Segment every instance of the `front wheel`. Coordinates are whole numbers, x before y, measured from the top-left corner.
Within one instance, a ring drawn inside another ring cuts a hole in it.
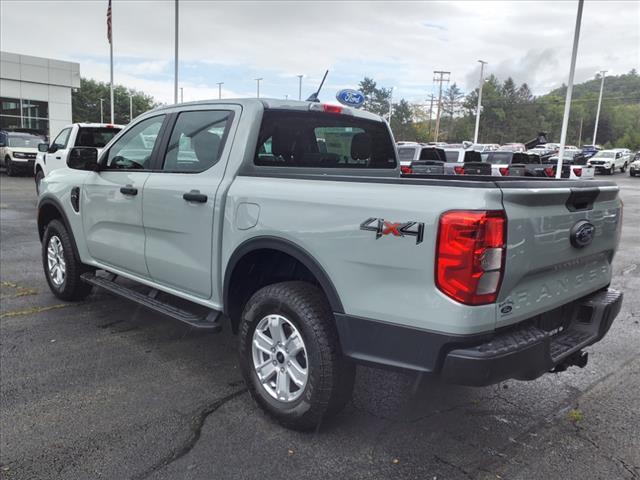
[[[13,177],[17,174],[16,169],[10,157],[7,156],[5,159],[5,168],[7,176]]]
[[[627,163],[625,162],[623,166],[620,169],[620,170],[623,174],[625,172],[627,167]]]
[[[611,165],[611,166],[608,171],[608,175],[614,175],[615,171],[615,169],[614,165]]]
[[[44,172],[40,169],[39,168],[36,172],[35,176],[36,192],[39,196],[40,192],[40,188],[41,182],[44,177]]]
[[[327,418],[341,410],[351,397],[356,367],[342,355],[332,313],[324,294],[317,287],[305,282],[291,281],[266,286],[254,294],[245,306],[240,329],[239,347],[240,363],[243,376],[251,394],[260,407],[286,427],[298,430],[307,430],[316,428]]]
[[[92,287],[81,280],[80,275],[88,270],[87,266],[79,262],[74,254],[71,238],[63,223],[58,220],[53,220],[47,225],[42,242],[42,259],[45,276],[52,293],[57,297],[64,300],[80,300],[86,297],[91,291]]]

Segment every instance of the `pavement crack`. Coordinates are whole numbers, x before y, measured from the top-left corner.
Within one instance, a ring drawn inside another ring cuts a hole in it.
[[[203,426],[208,416],[232,400],[248,391],[249,390],[245,387],[213,402],[205,406],[201,409],[192,417],[190,429],[191,429],[191,434],[181,445],[141,474],[136,475],[131,478],[134,480],[142,480],[147,478],[157,471],[162,469],[186,455],[194,448],[201,436]]]
[[[639,479],[640,477],[638,473],[638,467],[633,465],[629,465],[625,460],[612,453],[608,448],[604,448],[597,442],[586,433],[580,426],[576,426],[576,433],[577,437],[587,442],[592,445],[596,449],[601,451],[611,456],[611,458],[619,463],[625,470],[629,472],[634,479]]]
[[[434,454],[433,457],[437,462],[450,467],[461,473],[467,478],[471,479],[472,478],[471,473],[466,470],[460,466],[456,464],[444,459],[438,455]]]

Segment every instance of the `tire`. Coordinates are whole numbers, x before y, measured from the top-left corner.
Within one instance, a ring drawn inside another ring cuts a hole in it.
[[[46,227],[42,243],[42,260],[46,280],[53,294],[62,300],[73,301],[81,300],[91,293],[92,286],[82,281],[79,276],[91,269],[79,262],[74,254],[73,246],[70,235],[61,221],[53,219]]]
[[[611,165],[610,169],[608,171],[608,175],[614,175],[615,171],[615,169],[614,165]]]
[[[40,184],[44,176],[43,170],[39,168],[36,172],[35,176],[36,192],[39,196],[40,192]]]
[[[12,161],[10,157],[8,155],[5,159],[5,169],[7,176],[11,177],[16,176],[17,173]]]
[[[355,366],[342,355],[331,309],[324,294],[316,287],[306,282],[290,281],[266,286],[254,294],[245,306],[239,333],[239,357],[241,370],[250,393],[261,408],[285,427],[303,431],[318,428],[324,420],[339,412],[351,398],[355,374]],[[271,334],[271,321],[281,322],[280,332],[284,338],[284,345],[276,344],[277,335]],[[302,340],[302,348],[298,342],[299,354],[291,355],[291,341],[297,334]],[[272,343],[260,341],[261,349],[254,345],[257,330],[263,332],[260,339],[266,338]],[[306,369],[306,377],[302,386],[298,387],[293,380],[295,375],[299,381],[303,377],[298,373]],[[279,389],[279,378],[286,378],[283,389]],[[294,360],[299,368],[288,367]],[[257,376],[260,369],[263,376],[264,382]],[[264,368],[256,368],[256,363],[264,364]],[[299,372],[290,376],[288,371]]]
[[[625,172],[627,167],[627,163],[625,162],[623,166],[620,169],[621,173],[624,173]]]

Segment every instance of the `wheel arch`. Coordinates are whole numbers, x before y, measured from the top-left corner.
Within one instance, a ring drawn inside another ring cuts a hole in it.
[[[310,276],[324,293],[334,313],[344,313],[344,309],[336,289],[328,274],[320,264],[308,251],[291,241],[276,237],[268,236],[260,236],[245,241],[236,248],[230,257],[225,270],[223,286],[223,299],[224,313],[231,318],[233,328],[236,332],[239,324],[239,304],[247,300],[238,290],[239,284],[243,279],[243,265],[257,258],[262,259],[275,255],[281,263],[283,259],[288,262],[291,269],[290,278],[274,276],[270,280],[281,281],[299,279],[307,280],[306,275]],[[267,284],[257,283],[257,288],[252,289],[247,287],[251,294],[260,288],[274,282],[267,280]]]
[[[69,235],[72,244],[74,256],[79,263],[81,261],[74,235],[67,217],[62,206],[58,200],[50,197],[47,197],[40,200],[38,206],[37,219],[38,233],[40,241],[42,242],[47,225],[53,220],[58,220],[62,222]]]

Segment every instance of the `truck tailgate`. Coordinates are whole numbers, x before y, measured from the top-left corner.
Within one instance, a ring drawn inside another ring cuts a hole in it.
[[[608,285],[611,279],[611,264],[619,239],[621,219],[621,203],[618,196],[618,187],[609,182],[579,182],[563,180],[548,180],[535,182],[512,182],[496,181],[503,193],[503,204],[507,218],[507,253],[504,276],[497,303],[497,328],[532,317],[586,295]]]

